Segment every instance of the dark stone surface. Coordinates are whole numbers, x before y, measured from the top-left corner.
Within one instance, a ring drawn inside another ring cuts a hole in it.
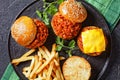
[[[3,74],[3,73],[7,66],[10,60],[9,58],[8,51],[8,45],[7,47],[8,41],[8,34],[10,30],[10,25],[11,27],[12,22],[17,14],[22,10],[20,9],[24,9],[22,8],[29,4],[33,1],[35,0],[0,0],[0,79],[1,77]]]
[[[23,8],[24,7],[29,4],[33,1],[35,0],[0,0],[0,79],[9,62],[8,48],[7,43],[8,45],[7,41],[8,43],[8,35],[10,27],[13,21],[16,16]],[[113,39],[112,43],[114,43],[112,47],[113,48],[114,48],[112,52],[112,56],[111,57],[110,62],[102,80],[120,80],[120,59],[119,61],[120,55],[120,48],[119,50],[120,46],[120,21],[118,25],[112,33],[112,37]]]
[[[112,43],[114,43],[112,47],[113,49],[110,61],[108,68],[106,71],[105,76],[106,76],[105,80],[120,80],[120,19],[119,22],[116,28],[113,30],[112,35],[112,41],[113,39]]]

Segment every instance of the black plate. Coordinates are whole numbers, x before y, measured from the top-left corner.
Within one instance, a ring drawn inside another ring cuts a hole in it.
[[[104,19],[102,15],[93,7],[89,4],[83,1],[81,1],[82,3],[85,7],[87,9],[88,15],[87,19],[83,22],[83,26],[81,27],[88,26],[92,25],[97,26],[103,29],[104,32],[108,41],[108,43],[106,51],[101,55],[96,57],[92,57],[84,54],[79,50],[77,50],[73,51],[73,55],[76,55],[81,56],[87,59],[91,65],[92,69],[92,73],[90,74],[92,74],[90,78],[90,80],[99,80],[102,76],[105,71],[106,68],[108,64],[110,58],[111,48],[111,34],[107,25],[107,24]],[[19,45],[12,39],[11,34],[10,34],[8,42],[9,43],[8,45],[9,53],[11,60],[17,58],[18,58],[23,55],[26,51],[27,51],[29,50]],[[23,9],[18,15],[16,18],[16,19],[21,16],[24,15],[30,16],[30,17],[34,18],[38,18],[38,17],[35,12],[37,8],[38,9],[44,9],[42,8],[43,4],[42,0],[38,0],[40,1],[36,1],[29,5],[24,8]],[[22,68],[25,66],[29,65],[30,62],[25,62],[18,65],[19,66],[14,66],[14,68],[17,73],[21,79],[26,80],[25,76],[22,73]],[[54,42],[55,44],[55,37],[56,37],[51,29],[49,29],[49,36],[45,44],[46,47],[50,49],[51,46]],[[62,55],[66,57],[67,59],[68,55],[63,52],[61,52],[60,55]]]

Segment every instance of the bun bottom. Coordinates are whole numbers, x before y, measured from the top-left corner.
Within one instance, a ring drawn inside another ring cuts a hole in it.
[[[81,57],[77,56],[73,56],[69,58],[64,62],[62,70],[63,70],[63,73],[65,80],[89,80],[91,73],[91,67],[88,61],[85,59]]]

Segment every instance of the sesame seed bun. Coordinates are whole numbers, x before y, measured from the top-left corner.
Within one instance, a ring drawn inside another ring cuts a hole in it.
[[[76,1],[77,0],[68,0],[63,2],[62,2],[59,7],[59,11],[62,15],[63,16],[68,19],[71,20],[71,21],[77,23],[75,22],[79,23],[80,21],[80,23],[84,21],[87,17],[87,12],[85,8],[81,3]]]
[[[13,24],[11,28],[11,32],[12,36],[18,44],[22,45],[23,46],[29,45],[35,38],[37,31],[37,30],[36,26],[31,18],[26,16],[21,16],[23,17],[18,18]]]

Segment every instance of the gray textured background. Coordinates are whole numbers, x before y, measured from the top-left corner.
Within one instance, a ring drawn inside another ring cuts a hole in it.
[[[2,75],[9,62],[9,59],[7,49],[8,35],[11,24],[15,17],[23,8],[24,7],[34,1],[35,0],[0,0],[0,79]],[[113,45],[112,48],[114,48],[112,52],[112,56],[111,57],[110,62],[102,80],[120,80],[120,59],[119,61],[120,57],[120,20],[118,24],[118,25],[112,33],[112,37],[113,41],[112,40]]]

